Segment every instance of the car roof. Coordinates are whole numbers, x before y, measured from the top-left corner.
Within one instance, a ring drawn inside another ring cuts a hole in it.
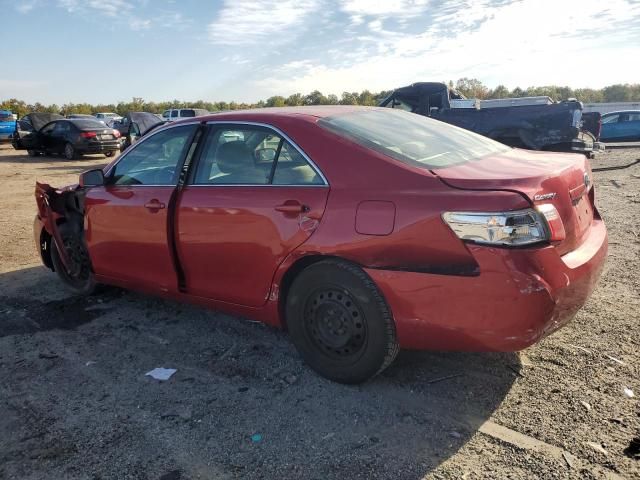
[[[192,117],[174,123],[184,123],[193,122],[195,118],[198,122],[219,121],[225,120],[234,121],[263,121],[267,123],[274,120],[289,118],[302,118],[314,122],[318,119],[338,115],[342,115],[354,112],[368,110],[387,110],[386,108],[378,107],[353,106],[347,105],[324,105],[321,106],[274,107],[224,111],[198,117]]]
[[[640,114],[640,110],[624,110],[622,111],[618,111],[608,112],[604,114],[602,114],[603,118],[605,116],[608,116],[616,114],[622,114],[629,113]]]

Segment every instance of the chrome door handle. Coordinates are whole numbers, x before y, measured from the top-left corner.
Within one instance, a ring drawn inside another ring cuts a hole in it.
[[[165,204],[160,202],[156,199],[152,199],[152,200],[144,204],[144,207],[153,212],[153,211],[157,211],[165,208]]]
[[[276,205],[275,210],[286,213],[303,213],[309,211],[309,207],[298,203],[288,203],[290,204],[284,203],[286,204]]]

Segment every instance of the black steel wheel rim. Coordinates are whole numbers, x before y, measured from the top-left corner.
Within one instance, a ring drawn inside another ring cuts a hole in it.
[[[361,356],[366,346],[367,338],[367,328],[365,316],[352,296],[346,291],[338,287],[326,287],[315,290],[307,299],[304,310],[305,328],[307,336],[317,350],[325,355],[337,360],[354,360]]]
[[[65,251],[66,251],[70,264],[68,269],[64,269],[64,273],[70,283],[75,286],[80,287],[86,284],[89,280],[91,275],[90,262],[86,250],[79,239],[67,237],[63,239]]]

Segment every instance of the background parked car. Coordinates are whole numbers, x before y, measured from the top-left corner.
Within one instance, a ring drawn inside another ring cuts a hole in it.
[[[118,115],[117,113],[109,112],[101,112],[99,113],[94,114],[94,117],[104,122],[104,123],[109,126],[113,126],[112,125],[114,121],[118,121],[122,119],[122,116]]]
[[[120,133],[116,130],[109,128],[102,122],[94,118],[67,119],[61,117],[49,122],[40,128],[26,135],[18,136],[19,140],[14,143],[14,149],[28,149],[29,155],[36,156],[42,153],[53,153],[62,154],[68,159],[73,159],[88,153],[102,153],[109,157],[113,155],[119,148],[119,141]],[[27,127],[21,125],[20,128]]]
[[[92,115],[86,114],[80,114],[74,113],[76,114],[69,114],[65,115],[65,118],[70,119],[79,119],[83,118],[87,119],[95,119],[97,118]]]
[[[173,109],[165,110],[162,114],[162,118],[168,121],[174,121],[179,120],[185,118],[190,118],[199,116],[208,115],[209,113],[206,109],[189,108],[183,109]]]
[[[0,110],[0,142],[10,141],[12,137],[13,133],[15,129],[16,121],[15,117],[10,110]]]
[[[121,142],[121,150],[125,149],[147,133],[166,122],[162,118],[155,114],[147,112],[129,112],[121,120],[113,122],[113,128],[119,131],[121,135],[120,144]]]
[[[640,141],[640,109],[633,111],[624,111],[608,113],[602,116],[602,125],[600,139],[603,141]]]

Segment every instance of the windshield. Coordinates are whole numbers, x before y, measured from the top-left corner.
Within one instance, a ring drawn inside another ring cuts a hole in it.
[[[317,123],[355,142],[405,163],[423,168],[434,169],[452,166],[489,155],[506,151],[511,148],[500,143],[466,130],[435,120],[414,114],[392,109],[365,109],[361,111],[322,119]]]

